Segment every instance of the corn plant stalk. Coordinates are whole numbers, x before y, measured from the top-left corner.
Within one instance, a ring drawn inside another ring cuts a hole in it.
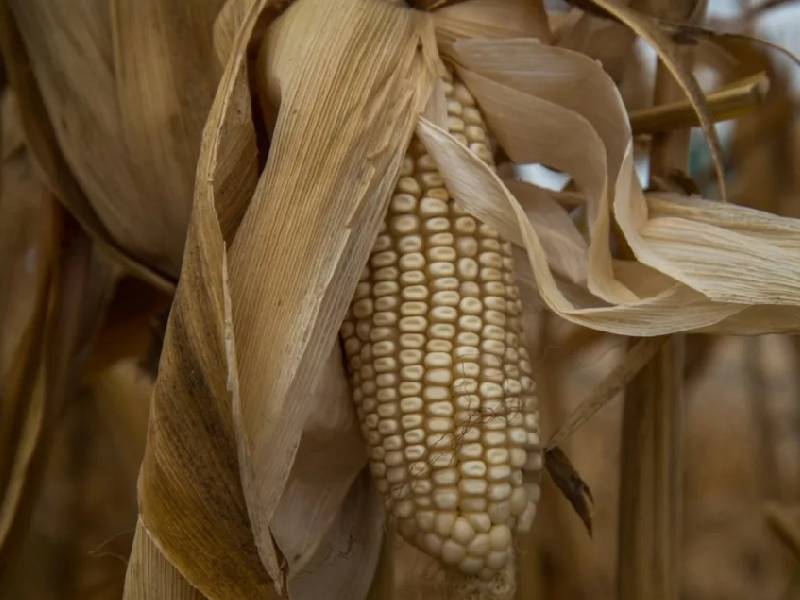
[[[632,600],[646,597],[655,600],[675,600],[678,596],[679,563],[678,552],[680,537],[681,505],[684,337],[677,334],[670,337],[652,359],[626,387],[623,418],[621,475],[619,509],[618,571],[619,600]],[[660,134],[654,139],[651,158],[651,173],[667,175],[675,168],[684,170],[688,155],[688,131],[681,130],[668,134]],[[680,94],[678,87],[663,65],[659,63],[656,85],[656,103],[668,102]]]
[[[744,354],[747,397],[750,408],[753,425],[756,431],[756,455],[758,455],[760,492],[765,500],[778,500],[783,498],[779,462],[775,451],[774,442],[777,438],[775,429],[770,411],[769,394],[764,392],[770,390],[762,365],[763,349],[760,337],[751,337],[744,340]]]

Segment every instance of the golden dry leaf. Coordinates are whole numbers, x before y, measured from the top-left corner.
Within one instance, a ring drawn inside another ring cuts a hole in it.
[[[638,69],[631,71],[631,62],[636,56],[634,46],[636,35],[628,28],[616,21],[598,17],[591,13],[575,10],[553,16],[553,43],[557,46],[579,52],[587,56],[601,61],[604,68],[617,83],[627,82],[632,76],[640,80],[645,76]]]
[[[549,191],[527,182],[505,179],[504,183],[512,194],[517,198],[540,237],[550,265],[555,271],[575,284],[585,284],[587,280],[588,265],[587,260],[587,244],[568,214]],[[521,268],[526,264],[524,260],[514,264],[516,268]]]
[[[103,179],[100,199],[92,201],[102,208],[106,195],[113,204],[108,208],[126,221],[119,227],[108,227],[121,241],[129,231],[134,240],[125,246],[172,277],[178,274],[191,204],[201,135],[222,69],[215,52],[212,36],[214,21],[225,0],[112,0],[110,4],[114,87],[108,90],[110,97],[102,99],[104,104],[115,99],[119,113],[113,115],[116,123],[109,123],[109,135],[113,132],[115,145],[125,149],[125,155],[119,157],[136,181],[137,187],[127,191],[127,195],[114,197],[110,183]],[[107,169],[117,169],[112,162],[103,166],[97,177],[104,177]],[[142,228],[150,229],[156,243],[149,242]],[[125,177],[113,171],[115,182],[124,184]],[[134,219],[130,213],[140,213]]]

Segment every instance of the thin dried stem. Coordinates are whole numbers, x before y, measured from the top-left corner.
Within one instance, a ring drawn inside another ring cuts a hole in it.
[[[741,79],[706,96],[706,100],[711,120],[716,123],[733,119],[743,116],[761,104],[765,97],[770,83],[764,72]],[[630,115],[631,128],[635,134],[646,134],[698,126],[699,122],[696,112],[689,101],[678,101],[633,111]]]
[[[600,384],[596,386],[590,396],[574,409],[566,420],[551,438],[547,445],[548,450],[562,445],[577,430],[612,400],[641,370],[655,355],[665,342],[666,338],[662,337],[640,339],[629,348],[622,363],[612,370]]]
[[[764,375],[762,364],[762,351],[761,338],[757,337],[744,339],[745,349],[745,374],[746,378],[748,403],[752,412],[752,422],[756,429],[757,447],[761,492],[765,498],[774,500],[781,498],[781,480],[779,466],[773,442],[776,438],[776,434],[769,408],[769,394],[764,393],[768,388],[768,383]]]

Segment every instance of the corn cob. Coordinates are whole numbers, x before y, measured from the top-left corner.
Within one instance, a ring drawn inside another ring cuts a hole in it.
[[[416,546],[468,574],[489,578],[506,566],[512,553],[512,531],[528,529],[539,497],[538,476],[541,465],[537,406],[529,356],[522,344],[521,303],[514,277],[510,245],[452,201],[434,162],[418,139],[412,140],[384,222],[341,330],[357,413],[368,448],[371,472],[402,535]],[[488,131],[468,89],[446,68],[443,76],[450,133],[488,164],[494,166]]]

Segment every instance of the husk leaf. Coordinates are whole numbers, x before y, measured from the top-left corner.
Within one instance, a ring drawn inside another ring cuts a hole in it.
[[[192,587],[162,554],[150,537],[140,518],[137,522],[127,570],[123,596],[124,600],[154,600],[163,598],[173,600],[201,600],[205,598],[196,588]]]
[[[148,534],[168,562],[194,587],[210,598],[247,597],[275,597],[273,587],[256,550],[240,481],[231,396],[236,385],[236,371],[229,351],[232,345],[224,233],[231,236],[233,232],[220,226],[237,222],[241,215],[223,219],[232,207],[246,206],[255,185],[255,135],[251,118],[246,57],[257,25],[278,15],[282,5],[265,0],[251,6],[238,33],[204,129],[194,200],[181,278],[170,315],[153,396],[147,445],[139,481],[140,515]],[[146,571],[130,571],[125,585],[131,589],[141,589]]]
[[[615,87],[598,65],[561,48],[537,48],[535,42],[521,40],[493,41],[461,41],[453,47],[460,73],[478,100],[501,147],[517,162],[543,162],[570,174],[586,198],[590,225],[588,289],[555,279],[548,263],[553,264],[532,219],[498,178],[446,132],[422,120],[417,132],[439,164],[449,189],[477,216],[497,227],[508,239],[525,244],[540,294],[550,308],[566,318],[590,327],[631,335],[650,335],[702,328],[738,333],[792,330],[797,327],[798,281],[793,265],[798,254],[794,241],[796,221],[767,213],[693,199],[666,204],[658,195],[644,195],[633,170],[630,130],[624,123],[624,108]],[[609,243],[609,214],[611,208],[638,262],[613,261]],[[567,78],[570,71],[582,81],[581,96],[593,99],[596,105],[587,107],[584,101],[558,96],[553,80]],[[748,274],[758,270],[768,276],[733,277],[732,272],[742,263]],[[558,148],[562,139],[583,139],[582,145],[565,151]],[[527,56],[538,52],[546,56],[560,54],[559,59],[537,62]],[[760,309],[785,304],[788,309],[777,312]],[[656,211],[681,211],[680,217],[660,215]],[[606,150],[608,170],[596,158]],[[501,53],[506,55],[505,67],[498,59]],[[607,195],[615,200],[610,208]]]
[[[321,0],[302,0],[294,4],[267,33],[266,85],[260,97],[278,110],[265,119],[274,132],[267,165],[231,248],[231,293],[240,387],[234,405],[242,479],[257,546],[266,568],[276,582],[285,576],[275,558],[271,526],[313,405],[308,396],[319,380],[323,364],[336,342],[338,330],[375,237],[417,115],[425,108],[435,75],[433,30],[429,15],[376,0],[348,0],[335,5]]]
[[[531,0],[471,0],[439,9],[434,14],[437,41],[442,55],[449,54],[454,43],[461,39],[472,38],[510,38],[529,37],[536,38],[544,42],[549,42],[551,37],[547,15],[540,1]]]

